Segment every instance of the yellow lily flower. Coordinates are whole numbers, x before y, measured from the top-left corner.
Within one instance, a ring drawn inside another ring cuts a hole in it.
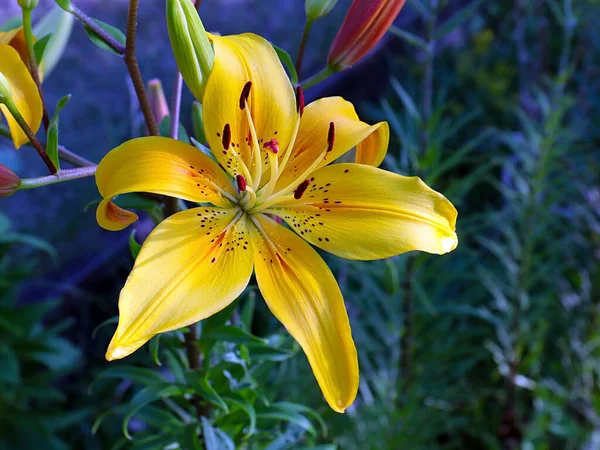
[[[36,85],[27,67],[17,50],[10,45],[6,44],[0,44],[0,73],[4,76],[7,81],[11,91],[11,97],[17,109],[31,129],[36,133],[39,128],[42,117],[42,102]],[[20,127],[17,122],[4,104],[0,104],[0,110],[6,118],[14,145],[17,149],[22,145],[28,142],[28,138]]]
[[[121,230],[138,218],[110,202],[114,195],[141,191],[178,197],[188,201],[214,205],[197,207],[175,214],[157,226],[144,243],[119,299],[120,321],[106,353],[107,360],[121,359],[135,351],[154,335],[193,324],[225,308],[244,291],[253,272],[269,308],[302,347],[328,403],[335,411],[343,412],[356,397],[359,376],[357,356],[342,295],[331,270],[309,243],[341,257],[359,260],[381,259],[416,249],[442,255],[457,246],[455,227],[457,212],[451,203],[416,177],[405,177],[372,167],[382,162],[389,142],[389,128],[385,121],[371,126],[359,120],[351,103],[338,97],[321,99],[305,107],[301,90],[294,91],[272,46],[260,36],[248,34],[224,37],[214,36],[215,65],[206,85],[204,97],[204,123],[207,139],[219,164],[193,147],[181,142],[162,137],[147,137],[130,140],[108,153],[97,168],[96,181],[103,199],[97,211],[98,224],[109,230]],[[356,146],[358,163],[329,164]],[[289,227],[272,219],[279,216]]]

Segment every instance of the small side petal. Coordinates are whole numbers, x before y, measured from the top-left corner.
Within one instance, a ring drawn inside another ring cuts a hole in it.
[[[228,305],[240,295],[248,284],[253,269],[253,255],[246,225],[246,219],[237,209],[227,210],[200,207],[178,213],[159,224],[145,241],[119,298],[119,323],[106,354],[108,360],[120,359],[134,352],[156,334],[184,327],[210,316]],[[246,244],[238,246],[242,241]]]
[[[267,212],[277,215],[287,222],[293,230],[309,242],[338,256],[349,259],[368,260],[386,258],[410,251],[417,250],[435,254],[442,254],[452,251],[457,245],[458,241],[455,231],[457,212],[453,205],[441,194],[431,189],[417,177],[406,177],[365,165],[344,163],[329,166],[312,173],[310,185],[301,198],[288,201],[283,205],[271,207]]]
[[[37,87],[26,66],[21,59],[18,52],[8,44],[0,45],[0,71],[8,81],[12,92],[12,99],[17,109],[34,133],[38,131],[42,117],[42,104]],[[29,140],[5,105],[0,105],[0,109],[6,118],[15,148],[19,148]]]
[[[109,230],[120,230],[136,220],[136,216],[119,208],[109,201],[116,195],[133,192],[146,192],[176,197],[195,202],[206,202],[223,207],[233,207],[227,196],[233,197],[236,193],[236,189],[227,175],[213,160],[195,148],[179,141],[161,137],[144,137],[128,141],[108,153],[99,164],[96,174],[96,182],[101,195],[105,198],[97,210],[97,218],[100,225]]]
[[[322,258],[305,242],[288,229],[265,216],[253,216],[254,226],[250,226],[253,237],[256,277],[260,290],[270,309],[302,347],[325,397],[332,409],[341,413],[355,400],[359,377],[357,353],[352,337],[348,318],[341,293],[334,277]]]
[[[326,97],[313,102],[307,106],[301,120],[297,138],[289,160],[276,185],[276,191],[284,189],[313,164],[327,146],[327,140],[330,123],[333,122],[335,126],[335,137],[333,149],[318,166],[318,168],[326,166],[353,148],[357,146],[357,162],[374,165],[379,165],[383,160],[387,151],[389,140],[389,128],[386,122],[381,122],[371,126],[360,120],[352,104],[340,97]]]

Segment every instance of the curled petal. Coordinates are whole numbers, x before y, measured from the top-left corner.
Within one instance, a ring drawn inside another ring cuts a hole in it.
[[[318,167],[323,167],[341,156],[353,148],[357,146],[357,162],[377,166],[382,162],[387,151],[389,140],[389,128],[387,122],[381,122],[374,125],[368,125],[360,120],[352,104],[340,97],[328,97],[313,102],[305,108],[305,112],[301,120],[297,138],[293,148],[290,158],[277,182],[276,191],[281,190],[291,183],[315,162],[328,144],[329,127],[333,121],[335,128],[335,138],[333,148],[320,163]]]
[[[179,141],[161,137],[144,137],[128,141],[108,153],[99,164],[96,174],[96,182],[101,195],[105,198],[97,210],[97,220],[103,228],[110,230],[122,229],[137,219],[136,215],[125,211],[111,203],[110,199],[116,195],[133,192],[146,192],[176,197],[195,202],[208,202],[221,207],[232,207],[231,200],[236,192],[235,187],[223,170],[210,158],[195,148]]]
[[[311,184],[301,198],[288,201],[283,205],[272,207],[267,212],[277,215],[287,222],[291,228],[309,242],[338,256],[349,259],[368,260],[384,258],[415,250],[436,254],[443,254],[453,250],[458,242],[455,230],[457,212],[453,205],[441,194],[431,189],[417,177],[406,177],[365,165],[343,163],[331,165],[317,171],[311,175]]]

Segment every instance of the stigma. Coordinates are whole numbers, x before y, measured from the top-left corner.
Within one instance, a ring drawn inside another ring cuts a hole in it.
[[[279,142],[274,138],[269,141],[264,143],[262,147],[269,149],[273,154],[277,154],[279,151]]]

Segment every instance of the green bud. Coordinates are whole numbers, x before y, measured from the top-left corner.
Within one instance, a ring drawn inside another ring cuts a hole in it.
[[[17,0],[18,3],[21,8],[26,10],[30,10],[36,7],[39,1],[40,0]]]
[[[68,12],[72,12],[73,10],[70,0],[55,0],[56,4],[65,11]]]
[[[166,14],[169,37],[177,65],[187,85],[197,99],[202,101],[206,82],[214,64],[214,52],[204,27],[196,10],[191,0],[166,0]]]
[[[195,139],[201,143],[206,145],[207,141],[204,129],[203,116],[203,108],[200,103],[196,101],[192,103],[192,125]]]
[[[0,103],[4,104],[11,100],[12,100],[12,90],[8,81],[2,73],[1,71],[0,74]]]
[[[338,1],[336,0],[305,0],[305,8],[306,14],[309,20],[313,21],[322,17],[328,14]]]

